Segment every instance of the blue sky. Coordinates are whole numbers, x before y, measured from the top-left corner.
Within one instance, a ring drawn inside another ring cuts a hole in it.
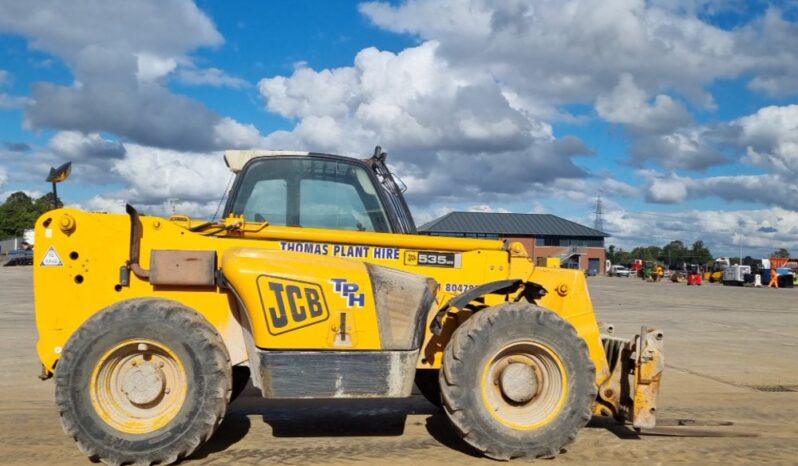
[[[115,211],[127,200],[153,213],[169,213],[172,207],[195,216],[211,216],[230,177],[220,159],[222,149],[248,147],[304,149],[365,156],[379,143],[390,152],[389,161],[409,186],[408,197],[419,224],[452,210],[547,212],[590,224],[596,196],[604,200],[604,227],[621,247],[703,239],[717,252],[763,255],[780,246],[798,250],[798,190],[793,183],[798,172],[798,10],[793,3],[698,0],[577,0],[567,1],[409,0],[400,2],[235,1],[45,2],[35,5],[0,0],[0,196],[22,189],[36,195],[48,189],[42,181],[49,166],[73,160],[75,176],[60,189],[65,202],[88,209]]]

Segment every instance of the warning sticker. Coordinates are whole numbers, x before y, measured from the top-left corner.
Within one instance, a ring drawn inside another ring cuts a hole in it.
[[[60,258],[53,246],[50,247],[41,262],[40,266],[63,266],[63,263]]]

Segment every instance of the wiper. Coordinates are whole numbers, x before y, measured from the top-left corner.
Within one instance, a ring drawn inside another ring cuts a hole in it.
[[[376,146],[375,148],[374,155],[365,162],[372,168],[383,186],[391,193],[397,195],[404,193],[408,189],[404,182],[393,174],[386,166],[385,161],[387,157],[387,153],[383,152],[381,146]]]

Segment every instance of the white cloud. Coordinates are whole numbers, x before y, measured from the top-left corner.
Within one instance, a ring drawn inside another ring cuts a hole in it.
[[[172,198],[182,201],[209,202],[214,199],[218,200],[223,194],[231,175],[223,161],[221,153],[189,153],[130,144],[126,144],[126,154],[124,158],[115,160],[112,169],[129,187],[122,193],[118,193],[116,197],[128,200],[132,203],[146,205],[161,204]]]
[[[496,2],[488,0],[407,0],[401,3],[369,2],[361,5],[360,10],[377,25],[393,31],[418,35],[423,39],[441,41],[441,54],[456,65],[487,67],[510,87],[555,103],[589,102],[614,88],[619,74],[630,73],[649,96],[671,88],[702,105],[713,106],[712,97],[702,89],[704,85],[717,79],[750,73],[752,88],[778,95],[798,92],[798,51],[792,45],[798,32],[797,24],[786,20],[780,8],[771,7],[763,14],[743,1],[623,0],[608,2],[600,0],[567,0],[556,2],[521,0]],[[731,11],[754,19],[733,29],[723,29],[710,24],[705,18]]]
[[[162,1],[139,1],[135,2],[96,0],[65,4],[56,0],[46,0],[32,4],[10,0],[3,0],[2,5],[3,14],[0,18],[0,29],[30,37],[33,48],[49,51],[72,63],[85,63],[84,59],[94,51],[107,50],[128,54],[146,53],[161,58],[182,56],[188,51],[200,46],[217,46],[223,44],[223,39],[211,20],[193,3],[187,0]]]
[[[639,196],[640,190],[636,187],[611,177],[605,177],[602,181],[602,187],[603,185],[602,193],[605,193],[610,196],[621,198],[634,198]]]
[[[4,92],[0,92],[0,110],[4,110],[22,107],[28,100],[24,97],[7,94]],[[0,87],[7,86],[13,81],[13,77],[7,70],[0,69]]]
[[[748,78],[750,87],[776,95],[789,95],[798,91],[798,50],[792,45],[798,33],[798,24],[786,20],[782,11],[771,6],[763,15],[743,2],[645,0],[566,0],[559,2],[520,0],[497,2],[487,0],[407,0],[399,3],[371,2],[361,4],[360,9],[374,24],[392,31],[417,35],[421,40],[437,42],[436,58],[461,75],[487,73],[493,76],[513,108],[539,119],[569,120],[562,106],[577,103],[594,104],[596,113],[606,121],[623,124],[632,139],[631,161],[639,165],[649,162],[669,168],[703,170],[730,161],[708,141],[704,133],[712,128],[691,126],[692,117],[680,100],[711,110],[716,107],[712,96],[705,87],[716,80],[738,77]],[[739,14],[749,19],[738,27],[725,29],[712,25],[706,18],[725,13]]]
[[[652,161],[666,168],[677,169],[704,170],[710,167],[731,162],[718,149],[708,135],[712,129],[702,126],[695,126],[680,129],[672,133],[657,135],[644,135],[635,140],[631,149],[631,156],[634,163],[640,165],[647,161]]]
[[[88,133],[109,132],[144,145],[194,151],[219,149],[228,142],[224,137],[219,138],[214,130],[218,125],[229,126],[222,117],[199,101],[172,92],[166,85],[167,77],[184,67],[189,75],[195,67],[189,53],[198,48],[221,46],[223,39],[211,20],[190,0],[177,0],[166,2],[151,0],[133,2],[98,0],[74,3],[51,1],[33,3],[0,0],[0,32],[21,35],[27,38],[32,48],[45,51],[62,59],[75,75],[73,85],[60,85],[48,82],[33,84],[30,100],[23,102],[0,95],[0,106],[25,105],[25,125],[30,128],[51,128]],[[218,80],[224,76],[218,72],[211,72]]]
[[[643,0],[625,0],[610,2],[598,0],[571,0],[559,2],[530,1],[448,0],[409,0],[395,6],[384,2],[372,2],[361,5],[361,10],[377,25],[390,30],[416,34],[425,40],[441,41],[441,55],[456,66],[481,67],[489,70],[509,87],[524,95],[534,95],[551,104],[593,101],[598,95],[608,93],[618,83],[618,76],[625,72],[634,75],[636,83],[649,94],[659,90],[674,89],[703,105],[712,105],[711,97],[701,88],[716,78],[736,75],[748,65],[746,57],[738,57],[736,33],[723,30],[701,21],[697,17],[647,5]]]
[[[156,215],[164,217],[169,217],[174,214],[185,215],[195,218],[206,219],[211,219],[216,212],[218,205],[218,201],[199,202],[193,201],[177,201],[172,203],[167,200],[161,203],[146,204],[140,202],[135,204],[136,209],[147,215]],[[83,203],[75,203],[68,206],[94,212],[125,213],[125,204],[131,201],[119,194],[111,194],[109,195],[97,195]]]
[[[137,66],[136,77],[141,81],[155,81],[168,75],[176,69],[178,64],[176,58],[172,57],[162,57],[146,52],[135,53],[137,61]]]
[[[691,121],[691,117],[684,107],[667,95],[661,94],[656,96],[650,105],[645,91],[637,86],[632,75],[628,73],[622,73],[618,83],[609,93],[599,95],[595,104],[598,114],[607,121],[615,123],[622,123],[634,128],[656,133],[663,133],[672,131],[687,124]]]
[[[123,156],[125,152],[125,148],[120,142],[103,138],[100,134],[96,133],[84,134],[79,132],[69,131],[60,131],[53,136],[49,142],[49,147],[57,154],[68,160],[81,160],[91,163],[91,159],[100,158],[118,158]]]
[[[712,248],[712,252],[717,255],[734,253],[736,255],[742,246],[743,254],[761,258],[780,246],[792,250],[798,249],[798,212],[778,207],[732,211],[718,210],[690,210],[678,212],[645,211],[639,212],[616,209],[607,212],[604,217],[605,230],[611,232],[613,236],[608,243],[628,248],[641,245],[663,245],[675,239],[680,239],[688,245],[697,240],[702,240]]]
[[[0,109],[11,109],[20,108],[29,102],[29,99],[23,96],[17,96],[11,95],[4,93],[0,93]]]
[[[740,129],[739,140],[738,144],[746,149],[745,161],[752,164],[773,169],[779,173],[794,176],[798,174],[798,105],[788,105],[783,107],[774,106],[764,107],[754,114],[734,121],[731,125]]]
[[[413,210],[413,216],[416,226],[420,227],[425,224],[439,218],[448,213],[456,210],[448,206],[442,207],[430,208],[418,211]]]
[[[224,71],[218,68],[213,68],[202,69],[191,67],[183,67],[178,71],[177,75],[181,82],[191,85],[206,85],[216,87],[245,88],[251,86],[246,80],[236,77],[227,75]]]
[[[787,21],[779,8],[771,6],[763,16],[746,27],[741,29],[739,42],[741,51],[751,62],[755,71],[755,75],[749,83],[751,89],[762,91],[775,96],[786,96],[798,92],[798,51],[793,45],[798,34],[798,24]],[[790,1],[781,8],[789,8]],[[792,2],[793,16],[796,8]]]
[[[638,166],[652,160],[665,168],[701,170],[724,163],[741,163],[770,169],[772,173],[788,177],[798,174],[798,105],[766,106],[752,114],[727,122],[686,126],[669,133],[641,135],[634,140],[631,151],[632,160]],[[791,183],[788,178],[784,178],[783,183]]]
[[[738,175],[695,178],[680,176],[674,174],[664,175],[651,171],[643,174],[648,180],[648,186],[646,190],[646,199],[651,202],[666,204],[680,203],[690,199],[702,198],[714,196],[727,201],[751,202],[791,209],[795,208],[795,200],[798,195],[798,186],[792,183],[778,175],[771,174],[761,175]]]
[[[48,1],[33,4],[0,0],[0,32],[26,36],[31,47],[63,59],[76,78],[70,85],[34,84],[31,99],[0,94],[0,108],[25,106],[28,126],[59,129],[47,148],[32,148],[26,155],[26,170],[6,174],[6,178],[40,180],[42,172],[68,158],[87,161],[75,165],[74,180],[96,183],[123,183],[124,189],[93,198],[85,205],[102,210],[119,209],[124,199],[155,213],[170,213],[167,199],[178,199],[178,210],[200,216],[211,216],[230,176],[216,150],[231,147],[297,148],[364,156],[378,143],[392,153],[389,162],[409,185],[408,197],[422,222],[451,209],[541,209],[541,200],[589,206],[598,193],[619,198],[646,196],[653,203],[674,203],[709,197],[789,208],[796,195],[793,180],[796,170],[796,110],[793,106],[771,107],[732,122],[695,125],[687,108],[713,109],[714,101],[705,86],[719,79],[743,76],[755,90],[783,96],[798,91],[798,49],[792,46],[798,30],[776,8],[747,24],[726,31],[701,19],[730,5],[713,0],[532,1],[436,0],[362,4],[361,9],[378,27],[419,36],[419,45],[394,53],[368,48],[357,53],[352,66],[315,70],[300,62],[290,75],[266,77],[257,84],[267,109],[296,123],[292,129],[262,136],[256,127],[216,113],[202,103],[171,91],[167,86],[171,79],[185,84],[245,88],[248,83],[217,68],[197,66],[190,54],[200,47],[220,47],[224,40],[209,17],[190,1],[109,2],[96,0],[73,4]],[[677,170],[702,170],[738,159],[773,172],[759,175],[693,178],[677,173],[645,172],[641,188],[613,178],[611,172],[590,175],[574,161],[593,152],[580,139],[553,132],[553,121],[582,122],[596,117],[621,125],[632,138],[631,160],[638,165]],[[664,218],[637,223],[630,217],[635,234],[689,226]],[[751,214],[782,232],[774,206]],[[571,103],[593,105],[593,112],[568,115]],[[0,149],[0,162],[15,163],[20,154]],[[723,217],[720,211],[712,224],[701,225],[716,233]]]
[[[105,195],[97,195],[85,202],[81,203],[72,203],[67,205],[67,207],[75,208],[88,211],[95,212],[117,213],[118,214],[125,212],[126,199],[118,198],[103,194]]]
[[[487,72],[457,70],[437,54],[439,44],[429,41],[396,54],[369,48],[357,53],[353,66],[317,71],[300,65],[290,76],[279,76],[260,80],[259,88],[269,110],[298,121],[292,131],[277,131],[265,137],[263,144],[269,147],[306,149],[364,156],[378,143],[396,156],[389,160],[408,185],[410,201],[425,206],[434,198],[480,202],[506,194],[527,192],[535,183],[550,182],[558,178],[579,178],[587,175],[572,162],[575,157],[592,154],[592,150],[576,137],[554,138],[551,126],[510,103],[499,82]]]
[[[357,91],[359,83],[357,76],[357,69],[350,67],[317,72],[305,66],[299,66],[290,78],[279,76],[273,78],[260,80],[259,89],[266,100],[268,110],[288,118],[309,116],[318,114],[331,115],[344,115],[348,112],[349,108],[359,102]]]
[[[261,139],[260,133],[254,125],[248,124],[242,124],[228,117],[224,117],[213,126],[213,139],[215,147],[226,148],[256,148],[260,145]]]
[[[439,44],[428,42],[396,54],[369,48],[358,53],[352,67],[316,71],[301,66],[289,77],[280,76],[261,80],[259,87],[269,110],[289,118],[301,118],[295,132],[297,139],[309,141],[314,149],[343,151],[349,153],[362,151],[378,142],[388,147],[406,150],[458,150],[471,152],[522,149],[532,142],[533,122],[511,107],[493,78],[485,73],[461,74],[435,55]]]
[[[494,207],[488,204],[480,204],[478,205],[472,205],[465,210],[471,212],[496,213],[511,213],[508,209],[501,207]]]
[[[6,168],[2,166],[0,166],[0,187],[1,189],[6,182],[7,182],[8,178],[8,176]]]
[[[688,195],[688,184],[692,184],[693,180],[686,178],[682,178],[675,176],[669,177],[659,177],[654,179],[648,189],[647,200],[658,203],[680,203],[686,200]]]
[[[19,148],[12,144],[0,149],[0,163],[14,168],[8,173],[9,182],[20,183],[32,183],[36,186],[42,184],[51,167],[57,167],[67,161],[73,161],[72,172],[68,183],[76,183],[97,188],[98,185],[105,185],[119,181],[112,170],[112,163],[124,154],[124,148],[118,142],[101,138],[97,135],[84,135],[77,133],[59,132],[47,147],[23,145],[25,154],[20,154]]]

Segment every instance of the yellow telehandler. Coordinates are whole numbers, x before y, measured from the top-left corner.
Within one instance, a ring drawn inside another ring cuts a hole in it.
[[[536,267],[521,243],[418,235],[400,186],[385,164],[386,155],[379,148],[366,160],[309,152],[253,150],[225,152],[225,162],[236,175],[221,222],[201,221],[182,216],[167,218],[144,215],[128,205],[126,215],[87,212],[67,208],[50,211],[37,220],[34,276],[38,345],[43,380],[54,375],[56,404],[65,431],[91,459],[111,464],[169,464],[189,455],[215,432],[230,402],[250,379],[264,397],[273,399],[409,397],[415,382],[428,399],[443,407],[458,435],[486,455],[496,459],[553,456],[572,440],[593,415],[612,416],[637,428],[654,427],[656,402],[664,361],[662,332],[647,328],[630,340],[617,337],[597,323],[584,276],[581,271]]]

